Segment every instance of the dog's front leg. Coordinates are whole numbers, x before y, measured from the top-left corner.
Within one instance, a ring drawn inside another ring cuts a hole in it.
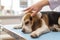
[[[53,31],[58,32],[60,32],[60,25],[55,25],[57,24],[53,25]]]
[[[31,37],[36,38],[34,37],[39,37],[41,34],[49,32],[51,30],[46,26],[41,26],[43,27],[39,28],[33,32],[31,33]]]
[[[31,37],[35,37],[33,38],[38,37],[41,35],[41,34],[49,32],[50,30],[43,19],[42,20],[42,26],[36,30],[31,33]]]
[[[22,28],[22,24],[21,24],[14,26],[14,29],[21,29]]]

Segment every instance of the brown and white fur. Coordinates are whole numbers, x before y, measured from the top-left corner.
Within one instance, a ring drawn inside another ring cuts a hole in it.
[[[28,12],[30,13],[27,13],[23,16],[21,25],[14,27],[15,28],[22,28],[22,32],[26,33],[30,33],[31,37],[35,37],[33,38],[37,37],[41,36],[39,35],[52,31],[50,30],[58,29],[56,30],[60,31],[60,29],[57,25],[53,25],[53,27],[50,27],[49,22],[48,15],[47,14],[43,14],[39,13],[36,15],[32,17],[31,16],[32,12]],[[58,21],[59,27],[60,25],[60,18],[59,16]],[[55,26],[56,26],[56,27],[55,28]]]

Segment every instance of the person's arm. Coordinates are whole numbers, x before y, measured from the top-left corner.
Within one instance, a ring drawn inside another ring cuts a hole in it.
[[[49,5],[52,10],[56,8],[56,7],[60,5],[60,0],[47,0],[49,1]]]
[[[48,0],[42,0],[38,2],[29,7],[30,8],[25,9],[25,11],[30,12],[30,11],[34,11],[31,16],[35,16],[36,14],[37,12],[38,14],[38,10],[39,12],[42,8],[43,7],[47,5],[49,5],[49,4]],[[38,1],[39,0],[37,0],[37,1]]]
[[[43,7],[44,6],[49,5],[49,1],[47,0],[42,0],[40,3]],[[43,4],[41,4],[41,3],[42,3]]]

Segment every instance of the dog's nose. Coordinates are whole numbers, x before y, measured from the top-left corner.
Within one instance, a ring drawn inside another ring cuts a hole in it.
[[[25,29],[23,29],[22,32],[25,32]]]

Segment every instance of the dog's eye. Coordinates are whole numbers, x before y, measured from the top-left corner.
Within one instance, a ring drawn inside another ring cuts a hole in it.
[[[32,21],[32,17],[30,17],[31,22]]]
[[[30,22],[28,21],[24,23],[26,24],[24,25],[26,25]]]

